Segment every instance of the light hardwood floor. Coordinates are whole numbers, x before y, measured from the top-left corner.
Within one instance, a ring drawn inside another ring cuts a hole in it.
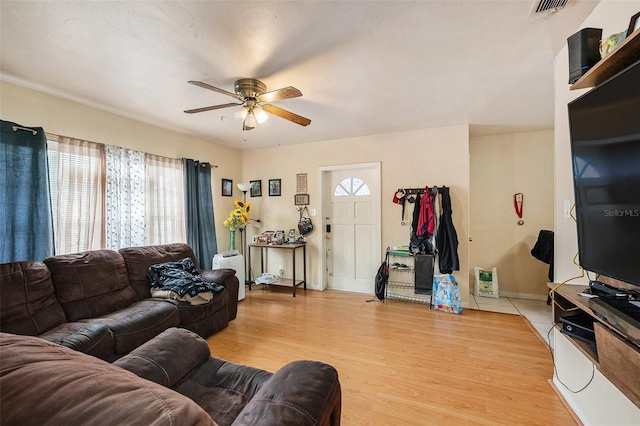
[[[299,291],[294,299],[289,289],[258,287],[253,289],[239,305],[238,317],[225,329],[207,339],[212,355],[234,362],[273,371],[296,359],[313,359],[331,364],[338,370],[342,391],[342,425],[470,425],[576,425],[574,420],[548,383],[554,369],[548,349],[520,316],[464,309],[462,316],[429,310],[427,305],[396,301],[366,303],[367,295],[330,291]]]

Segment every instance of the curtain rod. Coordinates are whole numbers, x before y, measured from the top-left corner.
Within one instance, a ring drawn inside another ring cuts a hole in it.
[[[19,130],[22,130],[32,132],[33,136],[37,135],[37,130],[20,126],[14,125],[13,127],[12,125],[12,130],[15,132]]]
[[[53,140],[57,142],[59,142],[60,137],[67,137],[51,133],[45,132],[45,135],[48,140]],[[32,131],[34,135],[38,132],[34,130],[17,126],[13,126],[13,130],[16,131],[17,129],[26,130]],[[211,168],[218,168],[218,165],[210,164]],[[169,158],[171,157],[167,157],[165,158]],[[182,160],[182,158],[179,159]],[[165,156],[160,156],[163,157]]]

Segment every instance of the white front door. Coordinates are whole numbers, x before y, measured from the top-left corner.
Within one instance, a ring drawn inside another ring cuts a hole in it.
[[[381,259],[380,175],[379,164],[366,167],[355,165],[327,172],[325,183],[325,199],[327,203],[326,214],[331,233],[326,229],[327,271],[327,284],[328,288],[355,292],[374,293],[374,278]]]

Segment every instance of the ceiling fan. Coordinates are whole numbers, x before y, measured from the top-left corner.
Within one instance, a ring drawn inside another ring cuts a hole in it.
[[[229,103],[193,109],[183,111],[189,114],[231,107],[241,106],[235,113],[235,117],[243,122],[243,130],[250,130],[256,127],[257,123],[263,123],[268,117],[268,113],[275,115],[305,127],[310,124],[311,120],[291,112],[267,103],[302,96],[302,93],[297,89],[291,86],[268,92],[266,92],[266,85],[262,82],[256,79],[248,78],[245,78],[235,81],[235,94],[199,81],[188,81],[188,83],[226,95],[235,98],[238,102]]]

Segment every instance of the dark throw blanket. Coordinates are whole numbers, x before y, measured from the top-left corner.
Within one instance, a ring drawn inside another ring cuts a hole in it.
[[[187,295],[193,297],[206,292],[219,292],[223,291],[225,287],[219,284],[205,281],[200,276],[198,271],[190,258],[186,258],[179,261],[162,263],[150,266],[148,274],[148,278],[152,288],[157,290],[174,292],[180,297]]]

